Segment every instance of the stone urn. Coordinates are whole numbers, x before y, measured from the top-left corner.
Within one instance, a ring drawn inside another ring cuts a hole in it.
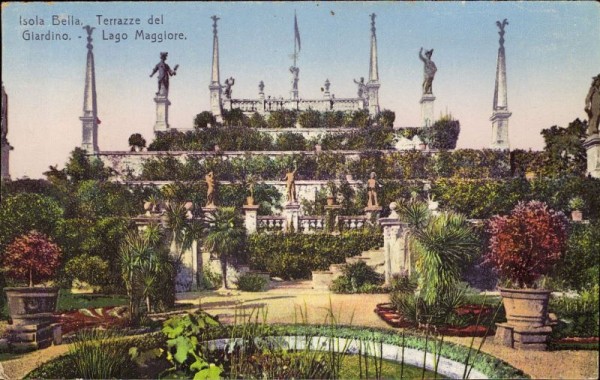
[[[507,324],[516,327],[524,327],[535,328],[545,326],[548,316],[548,304],[551,291],[547,290],[533,289],[514,289],[500,288],[500,292],[506,312]]]
[[[53,321],[53,315],[56,311],[59,288],[53,287],[10,287],[4,289],[7,297],[9,314],[12,321],[13,325],[33,325],[47,323]]]
[[[253,196],[250,196],[246,197],[246,205],[251,206],[255,205],[254,204],[254,198]]]

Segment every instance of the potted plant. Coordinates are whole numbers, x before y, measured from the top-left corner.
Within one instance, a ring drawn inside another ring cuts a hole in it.
[[[34,287],[34,284],[51,278],[58,267],[61,254],[60,248],[45,235],[36,231],[32,231],[27,234],[17,237],[6,249],[3,262],[4,271],[9,278],[28,283],[29,287],[10,287],[5,289],[8,301],[9,314],[14,325],[27,325],[43,323],[49,321],[56,309],[58,294],[58,287]]]
[[[250,195],[247,198],[247,205],[249,206],[253,206],[254,204],[254,190],[255,180],[253,176],[250,176],[248,179],[248,186]]]
[[[335,204],[336,188],[335,183],[332,181],[328,181],[327,186],[327,206],[332,206]]]
[[[494,216],[488,223],[487,230],[490,235],[488,251],[486,255],[486,262],[493,266],[504,286],[500,290],[506,312],[507,325],[532,328],[545,326],[547,318],[547,308],[550,291],[537,288],[539,279],[550,271],[566,248],[568,222],[563,213],[552,210],[544,203],[537,201],[519,202],[508,216]]]
[[[575,197],[571,199],[570,198],[569,205],[571,212],[572,220],[575,221],[582,221],[583,219],[583,214],[582,210],[585,205],[584,200],[580,197]]]

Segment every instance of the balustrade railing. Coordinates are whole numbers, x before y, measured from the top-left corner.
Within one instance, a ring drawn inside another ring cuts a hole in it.
[[[285,230],[286,220],[285,216],[271,215],[267,216],[257,216],[257,230],[261,232],[282,232]]]
[[[300,230],[304,233],[308,233],[321,232],[325,230],[325,216],[299,216],[299,220]]]
[[[366,226],[368,220],[366,216],[338,216],[338,226],[340,230],[356,229],[360,229]]]
[[[223,99],[223,108],[227,110],[237,109],[238,108],[247,113],[251,113],[255,112],[264,113],[283,110],[292,110],[305,111],[310,109],[318,111],[355,111],[365,109],[366,104],[366,100],[362,98],[335,98],[313,99],[292,99],[272,98],[268,97],[263,99]]]

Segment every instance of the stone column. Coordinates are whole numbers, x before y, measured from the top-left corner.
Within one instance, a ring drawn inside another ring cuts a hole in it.
[[[168,115],[168,108],[171,103],[165,95],[157,95],[154,99],[156,106],[156,121],[154,127],[154,132],[160,132],[169,130]]]
[[[587,153],[587,173],[595,178],[600,178],[600,134],[593,134],[585,140],[583,144],[586,149]]]
[[[243,208],[245,216],[245,226],[247,234],[251,234],[257,232],[257,211],[259,207],[258,205],[244,205]]]
[[[406,270],[409,271],[409,259],[405,251],[405,234],[404,232],[407,228],[407,224],[400,221],[396,212],[397,205],[394,201],[390,205],[391,213],[389,217],[379,219],[379,223],[383,227],[384,239],[384,266],[385,284],[390,285],[392,276]]]
[[[364,208],[365,214],[369,223],[380,218],[379,217],[382,207],[380,206],[374,205],[376,206],[368,206]]]
[[[286,218],[286,222],[284,228],[284,232],[291,232],[293,227],[293,231],[299,231],[300,226],[299,225],[299,216],[300,204],[296,203],[285,203],[283,210],[283,214]]]
[[[421,106],[422,126],[425,127],[429,127],[433,124],[434,120],[434,102],[436,98],[433,94],[424,94],[420,101]]]

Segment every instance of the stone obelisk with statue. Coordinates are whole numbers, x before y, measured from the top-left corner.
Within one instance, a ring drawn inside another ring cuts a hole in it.
[[[8,130],[8,97],[5,91],[4,85],[2,83],[1,112],[1,174],[0,179],[5,180],[10,180],[9,161],[9,153],[13,148],[9,143],[7,138]]]
[[[87,33],[87,55],[85,81],[83,109],[83,115],[79,118],[82,123],[82,148],[89,154],[93,154],[99,152],[98,141],[98,127],[99,121],[98,116],[96,87],[94,58],[92,40],[92,33],[95,28],[87,25],[83,28]]]
[[[508,133],[509,117],[513,114],[508,110],[507,97],[506,64],[504,41],[505,28],[508,23],[507,18],[501,22],[497,20],[496,24],[500,30],[498,32],[500,36],[497,63],[497,67],[494,96],[493,105],[493,112],[490,119],[492,122],[492,135],[491,148],[494,149],[504,150],[509,149],[509,140]]]
[[[160,61],[154,68],[150,76],[151,78],[158,72],[158,88],[154,100],[156,104],[156,121],[154,127],[154,132],[161,132],[169,130],[170,127],[168,121],[168,109],[171,104],[168,97],[170,77],[175,75],[179,65],[176,65],[172,70],[166,62],[168,56],[168,52],[160,52]]]
[[[600,136],[599,132],[600,114],[600,74],[593,78],[591,86],[585,101],[585,110],[588,116],[588,124],[587,137],[584,143],[587,154],[587,172],[591,177],[600,178]]]

